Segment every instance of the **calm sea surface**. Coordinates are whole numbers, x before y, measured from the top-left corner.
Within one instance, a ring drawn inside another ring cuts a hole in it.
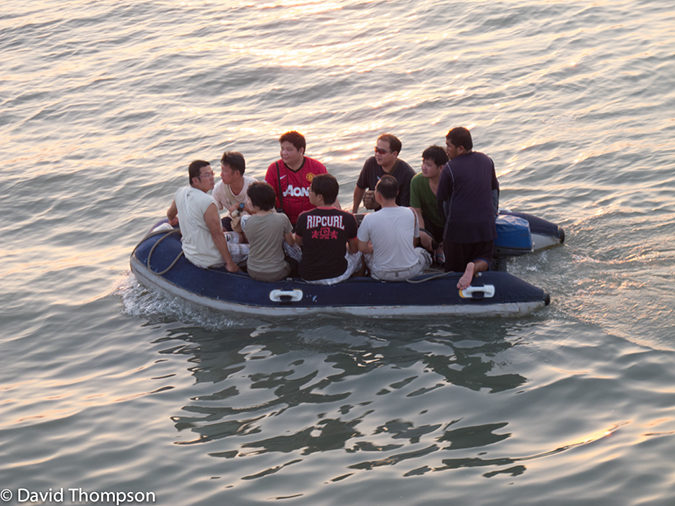
[[[674,505],[675,497],[675,10],[671,0],[333,1],[3,0],[0,10],[0,221],[2,262],[0,266],[0,498],[9,504],[45,503],[80,504],[114,504],[104,492],[153,493],[156,505],[250,505],[268,503],[312,505],[379,504],[432,505]],[[358,172],[380,133],[393,132],[404,142],[401,157],[419,171],[423,148],[442,143],[449,128],[462,125],[472,129],[476,149],[494,158],[502,190],[501,207],[532,213],[565,227],[566,245],[509,262],[509,271],[551,293],[552,305],[526,318],[372,320],[332,316],[275,320],[206,311],[144,290],[129,271],[129,253],[148,228],[164,214],[176,189],[187,183],[186,166],[196,157],[216,162],[224,150],[240,150],[247,159],[247,174],[262,178],[268,164],[278,158],[278,135],[293,128],[307,135],[308,155],[322,160],[341,183],[340,201],[349,204]]]

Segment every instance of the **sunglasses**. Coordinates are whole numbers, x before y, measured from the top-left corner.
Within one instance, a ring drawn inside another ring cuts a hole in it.
[[[375,153],[381,154],[382,155],[387,153],[391,153],[393,151],[383,149],[376,147],[374,149]]]

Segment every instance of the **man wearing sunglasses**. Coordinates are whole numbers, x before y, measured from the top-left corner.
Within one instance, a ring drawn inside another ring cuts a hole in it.
[[[383,175],[387,174],[393,176],[398,181],[399,189],[396,199],[396,205],[406,207],[410,206],[410,183],[415,174],[414,170],[404,161],[398,158],[402,145],[400,140],[392,134],[383,134],[377,139],[374,156],[366,160],[356,184],[354,192],[352,213],[357,213],[362,200],[364,200],[364,206],[368,209],[379,209],[380,205],[375,202],[374,191],[377,184]]]

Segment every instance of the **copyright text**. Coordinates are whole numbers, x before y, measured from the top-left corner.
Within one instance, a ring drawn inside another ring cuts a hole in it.
[[[54,489],[50,488],[46,491],[35,491],[24,488],[11,489],[6,488],[0,491],[0,501],[7,502],[14,500],[20,504],[49,504],[53,503],[76,504],[113,504],[117,506],[124,504],[156,504],[156,496],[154,492],[97,491],[86,491],[81,488],[62,488]]]

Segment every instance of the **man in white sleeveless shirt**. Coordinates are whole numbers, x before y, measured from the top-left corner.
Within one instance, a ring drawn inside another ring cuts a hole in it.
[[[229,272],[235,272],[239,270],[237,264],[245,260],[248,254],[248,245],[238,243],[238,234],[231,232],[224,234],[215,199],[206,193],[214,188],[214,174],[208,161],[196,160],[189,165],[189,177],[190,185],[178,189],[171,205],[167,212],[167,217],[172,225],[178,223],[182,236],[182,248],[187,259],[195,265],[202,268],[215,267],[224,265]]]

